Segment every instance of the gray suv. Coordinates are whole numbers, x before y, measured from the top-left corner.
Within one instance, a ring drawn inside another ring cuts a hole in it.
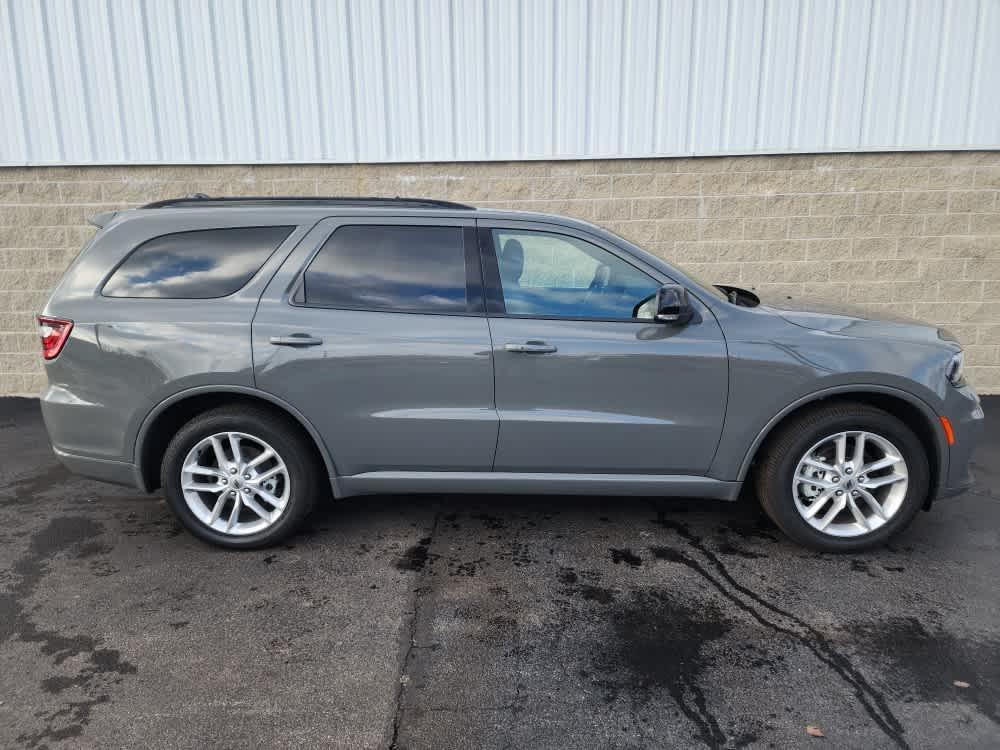
[[[963,350],[946,331],[912,321],[875,319],[864,313],[762,301],[750,290],[705,283],[598,226],[557,216],[489,210],[434,200],[346,198],[211,198],[195,196],[94,217],[100,230],[72,264],[39,317],[48,382],[41,405],[57,456],[74,472],[151,491],[162,487],[173,511],[195,536],[231,548],[272,544],[297,528],[320,498],[378,493],[463,492],[667,495],[736,500],[744,487],[755,490],[768,516],[795,541],[822,550],[855,550],[883,542],[938,498],[959,492],[971,483],[969,460],[984,417],[978,397],[963,378]]]

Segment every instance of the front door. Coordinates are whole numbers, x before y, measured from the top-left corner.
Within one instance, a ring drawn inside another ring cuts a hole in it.
[[[690,324],[680,327],[652,321],[652,304],[643,304],[667,279],[601,239],[570,230],[509,222],[479,229],[494,350],[496,404],[501,421],[494,471],[605,474],[611,473],[700,475],[707,472],[720,437],[724,417],[728,372],[724,338],[712,313],[694,298],[698,313]]]
[[[298,246],[266,289],[252,326],[256,386],[285,400],[302,412],[321,433],[340,476],[383,471],[490,471],[495,449],[498,421],[493,402],[493,375],[490,337],[482,302],[481,275],[474,225],[472,220],[368,219],[339,218],[322,221]]]

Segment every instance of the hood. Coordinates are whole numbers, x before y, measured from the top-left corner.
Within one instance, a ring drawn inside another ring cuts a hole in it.
[[[782,299],[765,296],[761,299],[761,306],[795,325],[810,329],[859,338],[879,338],[910,341],[958,349],[958,341],[948,331],[906,316],[888,313],[876,313],[854,305],[839,303],[816,302],[786,297]]]

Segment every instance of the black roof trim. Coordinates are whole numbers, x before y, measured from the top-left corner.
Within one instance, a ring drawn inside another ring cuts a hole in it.
[[[417,208],[436,208],[470,210],[475,210],[475,207],[450,201],[418,198],[354,197],[308,197],[286,196],[212,197],[203,194],[194,194],[183,197],[158,201],[144,205],[142,209],[150,209],[174,207],[186,208],[225,205],[249,205],[264,206],[287,205],[318,206],[378,207]]]

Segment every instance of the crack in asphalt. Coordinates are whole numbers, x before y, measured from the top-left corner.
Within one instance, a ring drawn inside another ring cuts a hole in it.
[[[411,616],[406,629],[405,639],[405,647],[401,660],[400,671],[398,676],[391,738],[388,746],[389,750],[399,749],[398,741],[404,712],[404,702],[411,661],[415,658],[414,651],[419,648],[416,643],[416,635],[421,613],[423,599],[428,592],[428,588],[420,584],[427,575],[427,562],[429,558],[429,550],[437,534],[441,513],[440,507],[436,507],[433,521],[428,535],[421,539],[419,545],[410,548],[397,564],[397,569],[417,571],[417,585],[414,591],[414,598]]]
[[[88,696],[84,700],[66,701],[60,709],[41,715],[46,725],[40,731],[19,735],[18,740],[30,747],[80,736],[89,722],[93,708],[111,700],[105,689],[109,683],[120,683],[124,675],[136,673],[136,667],[123,658],[119,650],[100,647],[98,640],[86,635],[69,635],[40,627],[29,618],[25,603],[36,591],[41,581],[49,573],[49,559],[100,535],[104,527],[87,517],[67,516],[50,520],[46,526],[32,535],[27,552],[13,564],[12,571],[19,578],[9,593],[0,593],[0,645],[16,636],[22,643],[39,643],[42,654],[52,657],[55,667],[82,655],[88,660],[73,675],[54,675],[43,680],[40,687],[45,691],[56,696],[71,688],[78,688]]]
[[[846,656],[838,652],[827,636],[801,618],[766,600],[762,596],[736,581],[721,560],[705,546],[701,538],[690,532],[686,525],[680,522],[668,520],[660,510],[654,523],[664,528],[673,530],[692,548],[701,554],[716,571],[715,575],[695,558],[681,551],[669,547],[655,546],[649,549],[657,559],[683,564],[707,581],[724,597],[763,626],[798,641],[852,688],[862,708],[883,733],[899,747],[908,750],[909,746],[904,736],[905,730],[898,718],[892,712],[884,695],[871,684]],[[725,744],[725,736],[706,704],[695,695],[695,706],[685,706],[683,696],[679,703],[681,710],[695,722],[703,736],[710,737],[714,746]],[[788,623],[775,622],[733,592],[737,592],[773,615],[785,619]]]

